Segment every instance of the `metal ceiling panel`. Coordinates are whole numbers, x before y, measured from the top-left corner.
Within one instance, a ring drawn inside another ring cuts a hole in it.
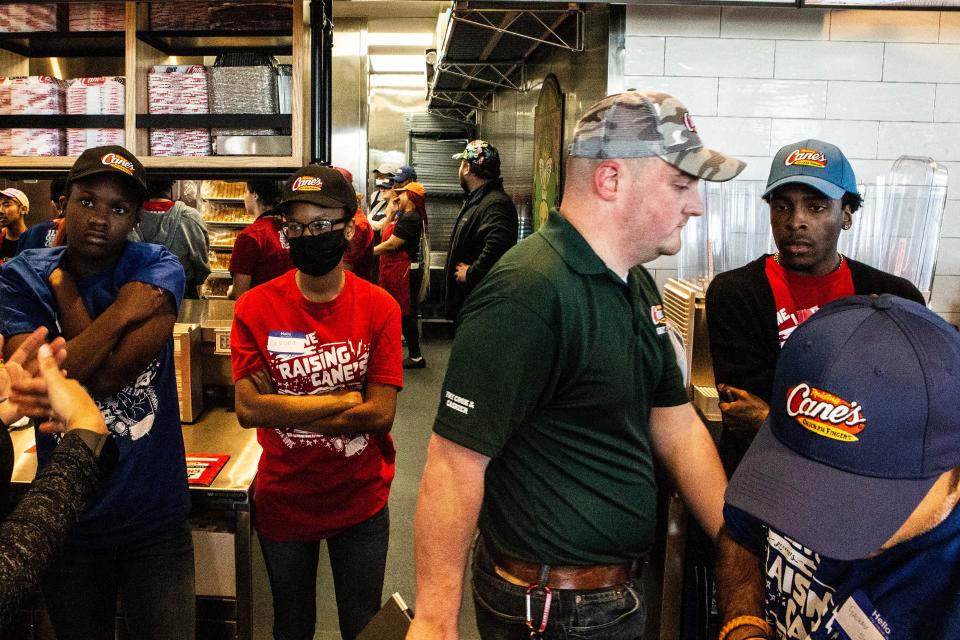
[[[477,112],[485,109],[491,95],[498,89],[523,90],[525,85],[525,62],[539,47],[552,46],[578,51],[583,49],[583,12],[576,3],[539,3],[534,10],[530,4],[491,2],[468,2],[461,0],[453,3],[444,41],[439,43],[440,49],[428,102],[430,109],[439,114],[475,121]]]

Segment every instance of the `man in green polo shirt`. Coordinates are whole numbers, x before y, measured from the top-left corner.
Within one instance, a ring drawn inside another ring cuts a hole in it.
[[[725,477],[710,436],[689,404],[666,330],[655,284],[640,264],[680,250],[680,229],[689,217],[702,214],[697,179],[725,181],[740,173],[744,163],[703,147],[686,108],[670,95],[631,91],[607,97],[589,109],[578,123],[568,160],[562,204],[541,230],[507,253],[468,298],[450,358],[418,500],[416,516],[417,615],[407,639],[456,638],[461,585],[475,524],[481,529],[473,560],[473,587],[481,638],[642,638],[646,611],[637,568],[652,544],[655,525],[654,455],[673,477],[684,499],[705,530],[714,537],[721,527]]]

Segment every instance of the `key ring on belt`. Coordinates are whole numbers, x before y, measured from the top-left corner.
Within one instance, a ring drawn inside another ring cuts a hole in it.
[[[527,587],[525,598],[526,600],[526,616],[525,620],[527,628],[531,630],[531,638],[539,638],[546,628],[548,623],[552,598],[552,592],[549,586],[544,586],[545,599],[544,606],[539,628],[535,628],[532,616],[531,608],[532,594],[541,586],[538,584],[532,584]]]
[[[528,586],[525,594],[526,612],[525,624],[530,631],[530,637],[537,640],[545,630],[547,626],[549,618],[552,599],[552,590],[548,585],[550,565],[542,565],[540,571],[539,582]],[[532,594],[539,588],[542,583],[542,589],[545,595],[544,607],[539,627],[535,629],[531,609]]]

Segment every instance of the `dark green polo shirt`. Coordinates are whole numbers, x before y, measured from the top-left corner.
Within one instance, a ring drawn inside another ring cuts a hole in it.
[[[626,284],[605,266],[578,232],[555,211],[544,228],[506,253],[468,298],[450,357],[434,429],[441,436],[492,458],[486,474],[484,500],[479,523],[480,530],[499,550],[516,558],[557,565],[610,563],[641,557],[653,543],[656,493],[649,430],[649,413],[652,406],[675,406],[687,402],[676,360],[659,313],[660,299],[653,281],[641,266],[631,270]]]

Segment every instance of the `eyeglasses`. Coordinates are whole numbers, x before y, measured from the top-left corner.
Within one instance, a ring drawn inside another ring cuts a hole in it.
[[[345,222],[349,219],[344,217],[336,220],[324,219],[315,220],[305,225],[297,222],[289,221],[283,222],[281,226],[287,238],[297,238],[302,236],[307,229],[311,235],[321,235],[326,234],[332,231],[335,225]]]

